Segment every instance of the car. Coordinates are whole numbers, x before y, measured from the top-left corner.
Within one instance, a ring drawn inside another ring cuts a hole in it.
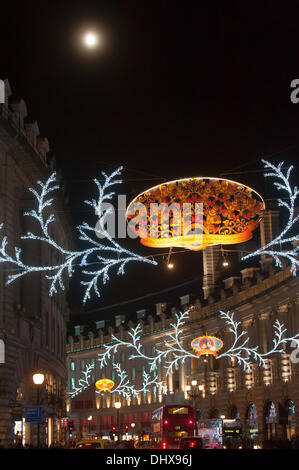
[[[135,448],[134,443],[135,445],[135,441],[133,440],[120,440],[122,441],[118,441],[114,442],[114,444],[115,448],[120,449],[133,449]]]
[[[88,440],[82,440],[77,443],[75,448],[78,449],[111,449],[112,447],[112,441],[111,441],[107,439],[92,439]]]
[[[153,447],[153,441],[138,441],[135,446],[136,449],[152,449]]]
[[[217,443],[207,443],[209,444],[205,444],[205,448],[208,449],[223,449],[223,446],[221,444]]]
[[[203,449],[205,448],[203,439],[200,437],[195,437],[188,436],[190,437],[184,437],[180,439],[179,446],[178,448],[181,449],[192,449],[190,448],[199,449]]]

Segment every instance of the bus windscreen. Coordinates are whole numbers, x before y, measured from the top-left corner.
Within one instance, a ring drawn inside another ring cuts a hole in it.
[[[177,415],[179,414],[184,415],[188,415],[189,413],[189,409],[186,407],[168,407],[168,415]]]

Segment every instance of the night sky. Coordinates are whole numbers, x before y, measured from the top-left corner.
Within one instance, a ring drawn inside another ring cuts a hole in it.
[[[299,153],[299,106],[290,102],[290,82],[299,76],[299,2],[258,1],[194,2],[132,0],[31,2],[21,2],[10,1],[1,6],[0,51],[0,77],[9,79],[13,91],[26,101],[30,116],[38,120],[41,134],[47,136],[70,192],[70,208],[75,224],[90,216],[81,201],[93,195],[92,178],[100,175],[101,170],[109,171],[124,165],[124,186],[119,191],[127,194],[129,200],[143,189],[173,178],[191,176],[226,176],[249,185],[268,196],[261,168],[260,157],[296,164]],[[87,308],[99,307],[169,287],[198,277],[201,273],[201,254],[187,253],[175,257],[176,270],[168,272],[161,258],[159,267],[128,265],[126,278],[102,289],[102,299],[89,304]],[[103,37],[103,46],[88,52],[80,43],[81,33],[96,28]],[[134,242],[127,245],[141,253],[151,254],[159,252]],[[200,291],[201,281],[197,279],[186,291]],[[71,306],[78,307],[78,294],[71,296]]]

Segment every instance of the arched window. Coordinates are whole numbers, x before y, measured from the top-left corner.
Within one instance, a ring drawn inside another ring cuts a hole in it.
[[[276,430],[276,422],[277,416],[275,404],[271,401],[270,401],[266,404],[265,409],[265,413],[264,417],[265,423],[265,436],[267,440],[270,440],[275,438]]]
[[[250,403],[247,409],[246,420],[248,432],[248,438],[252,440],[257,436],[258,432],[258,416],[256,407],[254,403]]]
[[[221,413],[219,409],[217,408],[215,408],[211,410],[210,417],[212,419],[220,419],[221,417]]]
[[[3,364],[5,363],[5,345],[4,340],[0,339],[0,363]]]

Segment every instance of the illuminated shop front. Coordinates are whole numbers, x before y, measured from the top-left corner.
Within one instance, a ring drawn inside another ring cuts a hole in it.
[[[14,421],[14,429],[15,443],[18,444],[22,444],[24,447],[26,435],[25,430],[26,423],[25,422],[25,418],[20,419],[22,420]]]
[[[258,416],[256,407],[253,402],[248,406],[247,415],[247,421],[246,419],[248,433],[248,437],[250,440],[255,441],[258,436]]]
[[[283,403],[279,403],[279,422],[284,428],[284,436],[285,438],[290,440],[291,439],[295,436],[296,432],[295,430],[296,426],[295,407],[294,403],[290,398]]]
[[[270,440],[275,439],[276,435],[276,428],[277,414],[275,404],[271,401],[266,405],[265,412],[265,436],[266,440]]]
[[[288,415],[287,434],[287,439],[290,439],[295,436],[296,421],[295,416],[295,408],[294,404],[292,400],[288,400],[287,405]]]

